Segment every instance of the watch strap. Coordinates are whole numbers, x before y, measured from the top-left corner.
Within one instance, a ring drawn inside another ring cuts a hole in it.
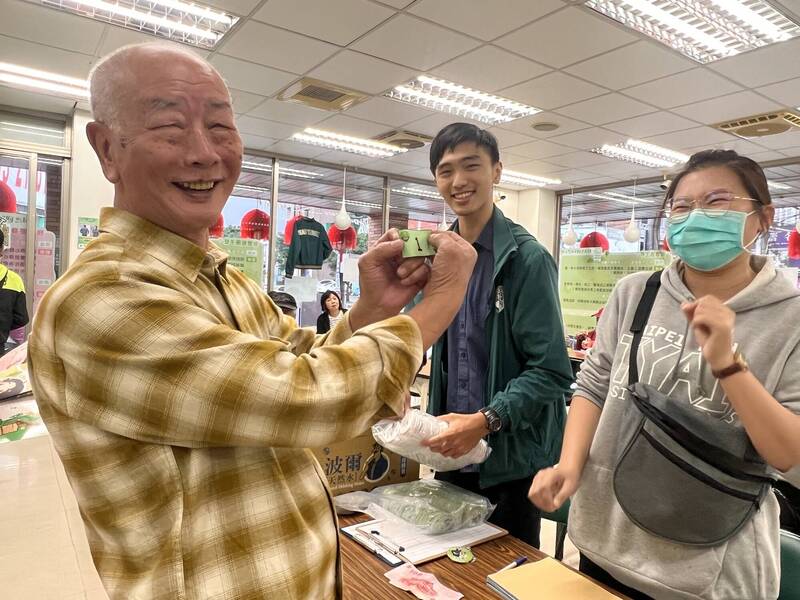
[[[748,365],[739,353],[734,354],[734,362],[728,367],[716,371],[712,370],[712,374],[716,379],[721,380],[740,372],[747,371],[748,369]]]

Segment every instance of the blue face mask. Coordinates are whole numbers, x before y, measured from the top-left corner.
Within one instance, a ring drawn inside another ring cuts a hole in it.
[[[684,220],[668,223],[667,236],[670,249],[693,270],[709,272],[717,270],[729,264],[750,246],[756,239],[745,245],[743,237],[747,217],[755,212],[745,213],[731,210],[727,211],[692,210]]]

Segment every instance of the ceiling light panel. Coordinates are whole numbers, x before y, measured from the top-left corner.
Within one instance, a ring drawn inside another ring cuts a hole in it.
[[[397,154],[407,152],[407,149],[367,139],[343,135],[332,132],[311,128],[307,128],[301,133],[295,133],[291,139],[298,142],[378,158],[387,158]]]
[[[491,125],[504,123],[535,114],[541,110],[511,100],[462,86],[458,84],[422,75],[404,85],[397,86],[385,94],[386,97],[409,104],[422,106],[429,109],[451,114]]]
[[[625,143],[613,145],[606,144],[599,148],[595,148],[591,151],[615,159],[653,168],[671,168],[688,160],[689,156],[669,149],[633,139],[628,139]]]
[[[314,172],[284,167],[280,167],[280,174],[297,178],[308,179],[315,179],[323,176],[322,174]],[[259,163],[251,161],[242,161],[242,168],[247,171],[253,171],[267,173],[272,173],[272,166],[269,164]]]
[[[427,190],[423,190],[415,188],[405,187],[401,188],[395,188],[391,189],[391,192],[410,196],[428,198],[441,200],[443,198],[439,193]]]
[[[532,187],[540,187],[548,185],[558,185],[562,183],[560,179],[554,179],[503,169],[500,182],[502,184]]]
[[[69,77],[54,73],[33,69],[15,64],[0,62],[0,84],[5,84],[11,87],[43,92],[64,97],[83,100],[88,99],[89,95],[88,84],[86,80]]]
[[[652,38],[678,51],[699,63],[708,63],[743,52],[799,36],[800,26],[777,10],[764,0],[588,0],[585,4],[596,11]]]
[[[137,31],[206,49],[213,49],[222,38],[238,22],[238,17],[193,3],[188,3],[177,0],[90,0],[28,0],[28,1]]]

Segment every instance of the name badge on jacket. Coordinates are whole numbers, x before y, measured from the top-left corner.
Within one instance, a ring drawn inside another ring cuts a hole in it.
[[[496,288],[496,292],[495,307],[498,313],[503,312],[505,304],[504,301],[504,289],[502,285]]]

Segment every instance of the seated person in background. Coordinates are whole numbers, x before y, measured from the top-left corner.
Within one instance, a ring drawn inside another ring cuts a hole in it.
[[[334,290],[328,290],[322,296],[320,301],[322,312],[318,318],[317,323],[317,333],[322,334],[327,332],[334,328],[337,323],[341,321],[347,311],[342,305],[339,295]]]
[[[40,412],[63,463],[83,518],[94,562],[110,599],[337,599],[342,597],[338,533],[326,476],[309,449],[358,436],[381,417],[404,414],[409,388],[424,351],[443,332],[456,313],[476,258],[474,250],[451,232],[431,236],[439,252],[431,268],[420,260],[403,261],[398,231],[390,230],[359,261],[360,299],[329,335],[317,338],[285,316],[254,282],[227,264],[227,255],[207,239],[239,176],[243,151],[229,91],[213,65],[183,48],[151,43],[121,48],[98,62],[89,78],[93,120],[86,132],[107,179],[115,185],[114,206],[102,209],[100,235],[43,297],[29,342],[29,369]],[[426,299],[405,316],[397,314],[423,287]]]
[[[276,304],[283,314],[291,318],[296,321],[297,313],[297,304],[295,299],[292,295],[285,292],[275,291],[270,291],[268,295],[272,301]]]
[[[10,331],[26,326],[29,320],[26,304],[26,296],[23,282],[20,276],[5,265],[0,263],[0,355],[5,353],[5,344],[8,340]],[[0,261],[2,260],[5,241],[5,234],[0,229]]]

